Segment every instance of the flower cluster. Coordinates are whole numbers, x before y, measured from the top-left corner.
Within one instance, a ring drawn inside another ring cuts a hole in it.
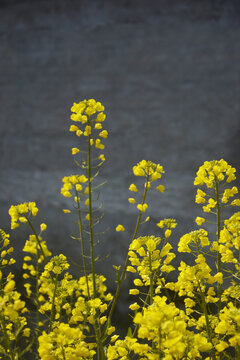
[[[30,215],[35,216],[37,215],[38,211],[38,209],[35,202],[27,202],[22,204],[16,205],[12,205],[9,210],[9,214],[11,217],[11,229],[13,229],[18,227],[21,225],[17,222],[25,223],[29,220],[27,220]]]
[[[153,182],[157,181],[155,180],[161,179],[163,172],[164,174],[163,168],[160,164],[156,164],[150,161],[142,160],[142,161],[137,164],[138,165],[133,166],[133,174],[136,176],[146,177],[145,178],[146,181],[144,185],[146,189],[151,188]],[[141,212],[145,212],[148,207],[148,204],[144,202],[145,200],[144,198],[142,202],[137,204],[135,197],[131,197],[127,200],[132,204],[136,204],[137,209]],[[138,193],[139,191],[136,185],[132,183],[129,187],[129,190],[133,192]],[[161,192],[164,192],[164,187],[163,185],[159,185],[155,188]]]
[[[65,197],[72,197],[72,194],[71,192],[73,189],[75,197],[77,192],[81,192],[83,189],[83,184],[87,182],[87,177],[84,175],[73,175],[69,176],[66,176],[62,179],[63,183],[63,185],[61,189],[61,194]],[[88,192],[88,188],[86,186],[85,191],[86,194]]]
[[[0,242],[1,246],[0,269],[0,347],[1,355],[4,358],[16,359],[18,355],[18,345],[20,338],[23,346],[27,346],[23,338],[29,337],[30,333],[30,329],[25,315],[28,311],[25,301],[22,300],[21,295],[16,289],[16,283],[14,279],[14,276],[10,271],[5,279],[4,275],[6,267],[15,263],[14,259],[7,260],[5,257],[13,252],[13,247],[9,247],[10,243],[9,235],[0,229],[0,234],[1,238]],[[2,343],[6,345],[2,347]]]
[[[144,355],[143,359],[152,359],[150,360],[165,359],[171,360],[187,358],[188,359],[195,359],[201,356],[199,351],[206,351],[210,350],[212,346],[205,337],[188,330],[187,329],[187,317],[183,311],[178,309],[173,303],[168,304],[166,296],[155,296],[152,304],[143,310],[143,313],[139,312],[135,315],[134,322],[138,327],[138,338],[147,340],[152,342],[152,346],[147,349],[144,354],[139,353],[138,348],[135,344],[134,352],[140,355]]]
[[[106,147],[100,140],[108,137],[108,131],[102,129],[102,124],[107,116],[103,113],[104,107],[100,102],[96,102],[93,98],[88,100],[85,100],[78,103],[74,103],[71,109],[72,113],[71,118],[72,121],[79,123],[84,126],[81,129],[79,125],[70,125],[70,132],[75,132],[78,137],[82,135],[88,137],[91,146],[95,145],[96,148],[102,150]],[[71,153],[74,155],[81,151],[77,148],[73,148]],[[104,157],[102,154],[100,160],[104,161]],[[93,137],[95,131],[100,132]]]
[[[240,342],[240,309],[235,307],[230,301],[227,306],[224,307],[221,311],[219,315],[219,321],[215,329],[216,334],[221,334],[223,337],[220,341],[216,346],[216,349],[220,352],[224,351],[226,348],[231,347],[239,346]]]
[[[225,161],[221,159],[222,160],[216,161],[206,161],[199,169],[196,177],[194,181],[194,185],[206,185],[210,189],[216,190],[215,198],[206,194],[203,190],[197,188],[197,192],[195,200],[197,204],[204,204],[202,207],[204,212],[209,213],[214,213],[214,209],[226,206],[231,198],[235,196],[238,192],[236,185],[231,188],[226,188],[221,194],[219,189],[220,182],[223,187],[225,183],[229,183],[236,179],[235,173],[236,169],[232,167]],[[235,206],[240,206],[240,199],[235,199],[231,201],[230,205]],[[195,221],[201,223],[205,221],[205,219],[201,220]]]
[[[209,245],[210,244],[207,231],[204,229],[199,229],[186,234],[181,237],[178,244],[178,252],[186,252],[190,253],[194,251],[194,249],[197,253],[197,249],[202,248]]]
[[[220,181],[224,181],[224,180],[228,183],[229,183],[236,179],[235,173],[236,169],[230,166],[225,160],[221,159],[222,160],[205,161],[203,165],[201,166],[197,172],[197,175],[194,181],[194,185],[204,185],[204,184],[209,188],[213,188],[215,185],[216,180]]]
[[[222,263],[231,263],[235,264],[236,271],[240,271],[240,261],[236,255],[240,252],[240,212],[238,212],[229,218],[230,219],[225,220],[225,225],[223,229],[221,230],[220,235],[218,250],[221,255],[221,259]]]
[[[159,185],[153,188],[152,183],[161,178],[163,173],[164,173],[163,168],[160,164],[156,164],[151,161],[141,160],[137,165],[133,166],[133,173],[135,176],[144,177],[145,182],[144,183],[144,190],[142,193],[133,182],[129,187],[129,191],[135,193],[135,196],[129,197],[127,201],[131,204],[134,204],[139,211],[139,221],[142,215],[148,208],[148,204],[146,203],[146,199],[148,190],[155,189],[161,192],[164,192],[165,188],[163,185]],[[116,231],[119,232],[125,231],[124,225],[120,224],[116,227]],[[151,217],[147,217],[144,222],[147,222]]]
[[[72,328],[69,324],[61,323],[54,323],[53,330],[49,333],[44,332],[38,337],[39,345],[38,351],[40,359],[44,360],[49,359],[49,360],[60,359],[70,360],[87,359],[92,359],[95,353],[93,349],[95,345],[85,341],[85,337],[83,333],[80,328]]]
[[[13,251],[13,246],[9,247],[10,241],[9,239],[10,235],[5,233],[1,228],[0,231],[0,252],[1,250],[0,257],[0,282],[2,278],[2,269],[6,267],[7,265],[11,265],[15,263],[15,259],[12,258],[8,259],[7,258]]]
[[[172,246],[168,243],[164,244],[162,248],[163,249],[159,249],[161,238],[153,236],[145,236],[133,240],[129,247],[129,253],[128,253],[131,266],[128,266],[127,270],[134,273],[138,273],[141,279],[135,279],[133,283],[137,286],[148,286],[150,283],[150,275],[154,273],[157,270],[163,271],[169,273],[175,269],[169,264],[175,256],[175,254],[170,252]],[[164,256],[166,258],[163,260]]]

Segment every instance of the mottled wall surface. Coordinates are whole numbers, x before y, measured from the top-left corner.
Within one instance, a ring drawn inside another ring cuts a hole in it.
[[[166,187],[166,193],[152,196],[150,211],[152,221],[142,230],[143,234],[158,233],[156,222],[165,217],[174,217],[180,222],[174,241],[176,242],[181,234],[194,228],[194,218],[201,213],[200,208],[194,204],[194,174],[203,161],[224,158],[239,170],[240,97],[240,19],[238,1],[162,1],[83,1],[71,0],[13,1],[9,0],[0,2],[0,97],[1,101],[0,120],[0,201],[1,227],[9,231],[8,210],[11,204],[27,201],[36,201],[40,210],[37,222],[44,221],[48,224],[47,239],[53,253],[63,252],[77,262],[79,246],[68,236],[76,230],[74,219],[62,213],[62,209],[69,206],[70,201],[60,195],[61,178],[76,171],[70,149],[78,145],[76,137],[68,132],[70,121],[70,108],[73,102],[95,97],[105,105],[107,115],[106,126],[109,131],[109,138],[106,142],[107,161],[99,180],[108,182],[103,189],[105,216],[102,226],[111,228],[101,239],[101,256],[111,254],[111,259],[98,264],[102,272],[110,271],[112,262],[119,265],[124,259],[128,244],[127,236],[115,233],[114,227],[121,222],[132,231],[136,217],[136,209],[127,202],[129,185],[133,180],[131,169],[134,164],[144,158],[161,163],[166,171],[162,182]],[[24,227],[12,233],[13,245],[18,251],[22,248],[28,229]]]

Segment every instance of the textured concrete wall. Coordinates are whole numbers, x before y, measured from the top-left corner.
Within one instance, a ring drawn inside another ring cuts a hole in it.
[[[56,253],[63,252],[77,261],[79,248],[69,236],[76,228],[73,219],[63,214],[61,209],[69,206],[69,201],[60,195],[62,177],[76,172],[71,153],[71,147],[78,145],[76,138],[68,132],[71,104],[86,98],[96,98],[105,105],[107,116],[106,125],[110,135],[107,143],[107,160],[99,180],[108,180],[103,190],[105,214],[103,226],[111,228],[101,240],[100,252],[103,257],[111,253],[111,259],[98,264],[102,272],[110,271],[111,263],[120,264],[124,259],[129,241],[124,234],[116,234],[114,228],[120,222],[132,231],[136,217],[135,209],[127,203],[129,185],[133,180],[131,173],[132,166],[143,158],[162,163],[166,172],[162,183],[166,186],[166,194],[152,197],[151,208],[152,220],[141,233],[157,233],[156,222],[165,217],[174,217],[181,223],[176,232],[175,243],[181,234],[194,228],[194,219],[200,210],[194,203],[194,174],[203,161],[224,158],[239,169],[240,96],[240,25],[238,1],[228,1],[81,1],[68,0],[50,1],[0,1],[0,94],[1,100],[0,123],[0,201],[1,227],[8,230],[10,221],[7,213],[11,204],[27,201],[36,201],[40,209],[37,223],[44,221],[48,224],[47,236],[50,248]],[[28,230],[20,228],[12,234],[13,244],[19,251],[22,247]]]

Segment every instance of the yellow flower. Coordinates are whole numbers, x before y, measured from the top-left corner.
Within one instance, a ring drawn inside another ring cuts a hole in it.
[[[107,317],[105,316],[104,316],[100,318],[99,321],[102,326],[107,320]]]
[[[95,129],[99,130],[102,129],[102,124],[100,123],[96,123],[95,125]]]
[[[102,150],[105,148],[105,145],[102,144],[100,139],[97,138],[95,142],[95,147]]]
[[[138,190],[135,184],[131,184],[129,187],[129,190],[134,192],[138,192]]]
[[[129,306],[130,309],[134,311],[139,309],[140,307],[136,302],[132,304]]]
[[[96,120],[96,122],[103,122],[105,120],[106,116],[105,114],[101,112],[101,113],[98,114]]]
[[[42,232],[46,230],[47,229],[47,225],[44,223],[43,222],[40,226],[40,228]]]
[[[133,198],[128,198],[129,203],[134,204],[136,204],[136,200]]]
[[[72,212],[68,209],[63,209],[63,212],[66,213],[70,213]]]
[[[73,155],[77,154],[80,150],[77,148],[72,148],[72,155]]]
[[[162,185],[160,185],[156,187],[157,190],[163,193],[165,191],[165,187]]]
[[[75,125],[71,125],[69,129],[70,132],[78,131],[80,129]]]
[[[116,231],[119,232],[124,232],[125,231],[125,227],[124,229],[123,225],[119,224],[116,228]]]
[[[201,226],[206,220],[205,218],[200,217],[196,217],[195,221],[197,225]]]
[[[218,352],[222,352],[223,351],[228,347],[229,347],[228,343],[227,343],[224,341],[220,341],[219,344],[218,343],[215,347]]]
[[[25,328],[23,331],[23,336],[28,337],[29,337],[31,332],[30,329],[31,328]]]
[[[84,133],[84,136],[89,136],[91,133],[91,126],[90,125],[86,125]]]
[[[138,166],[134,166],[133,168],[133,172],[135,176],[145,176],[145,172],[143,168],[142,170],[142,168]]]
[[[127,266],[127,271],[129,272],[136,273],[136,269],[135,268],[131,266]]]
[[[165,238],[168,239],[171,235],[172,231],[169,229],[168,228],[165,232]]]
[[[137,209],[142,212],[145,212],[148,207],[149,206],[145,203],[143,204],[139,204],[137,205]]]
[[[139,294],[139,290],[137,289],[130,289],[129,292],[130,295],[138,295]]]
[[[108,137],[108,133],[107,130],[104,130],[100,132],[99,135],[100,137],[107,138]]]
[[[81,136],[83,133],[83,131],[81,130],[77,130],[76,133],[77,136]]]
[[[115,327],[114,326],[110,326],[107,331],[107,334],[110,335],[115,331]]]
[[[98,157],[101,161],[105,161],[105,156],[102,154]]]
[[[139,279],[134,279],[134,284],[137,286],[143,286],[143,282]]]
[[[14,280],[10,280],[4,287],[4,293],[7,293],[13,290],[15,286],[15,282]]]

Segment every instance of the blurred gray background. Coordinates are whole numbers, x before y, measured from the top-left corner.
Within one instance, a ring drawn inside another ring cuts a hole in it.
[[[194,219],[202,214],[200,207],[194,204],[195,190],[193,184],[196,170],[204,161],[223,158],[236,167],[239,175],[240,95],[240,8],[239,0],[161,0],[157,1],[135,0],[118,1],[92,0],[24,0],[0,0],[0,170],[0,226],[7,232],[10,228],[10,218],[8,214],[9,205],[27,201],[35,201],[40,210],[35,223],[46,222],[48,227],[45,237],[54,254],[62,252],[75,261],[80,261],[80,246],[69,237],[77,231],[73,216],[62,214],[62,209],[70,206],[71,200],[63,198],[60,192],[62,177],[77,172],[71,153],[71,147],[81,146],[81,139],[68,132],[70,122],[70,108],[73,102],[78,102],[84,99],[95,98],[105,105],[107,117],[105,125],[109,132],[109,138],[106,142],[106,162],[99,176],[99,182],[106,179],[107,183],[101,191],[105,212],[102,228],[111,228],[102,238],[96,252],[100,252],[102,259],[98,264],[98,270],[106,274],[112,271],[112,264],[121,264],[125,258],[129,240],[126,234],[114,232],[115,226],[120,222],[132,233],[137,215],[135,208],[126,201],[129,196],[128,186],[133,182],[132,166],[143,159],[161,163],[166,171],[162,182],[166,187],[166,193],[150,195],[151,205],[146,215],[151,215],[151,221],[140,229],[142,234],[161,234],[155,224],[165,217],[174,217],[180,223],[173,236],[175,245],[182,234],[195,228]],[[25,225],[11,233],[12,243],[16,250],[20,266],[21,255],[20,251],[29,232]]]

